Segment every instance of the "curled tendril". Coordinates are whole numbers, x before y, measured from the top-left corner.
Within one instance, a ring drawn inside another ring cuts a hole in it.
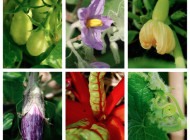
[[[171,104],[173,103],[170,103],[166,104],[166,105],[163,109],[163,114],[166,116],[172,116],[176,113],[176,109],[175,105]]]
[[[180,118],[185,119],[185,118],[182,111],[179,106],[178,102],[177,101],[172,94],[168,93],[165,93],[165,95],[171,98],[175,104],[179,113]]]
[[[173,96],[173,95],[169,93],[165,93],[165,95],[169,97],[174,101],[175,105],[171,103],[168,103],[161,106],[158,105],[158,102],[160,98],[160,96],[157,97],[155,101],[155,104],[158,109],[163,109],[163,111],[164,115],[169,116],[173,116],[175,114],[176,110],[177,109],[179,113],[180,118],[185,119],[181,110],[176,100]]]
[[[155,103],[157,108],[159,109],[163,109],[163,112],[164,116],[169,116],[167,117],[172,116],[176,113],[176,106],[174,104],[170,103],[165,104],[161,106],[157,104],[159,103],[158,102],[160,98],[160,96],[156,98]]]

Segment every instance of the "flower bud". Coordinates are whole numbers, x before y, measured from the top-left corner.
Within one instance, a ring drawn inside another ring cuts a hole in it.
[[[158,0],[155,7],[153,11],[152,18],[154,20],[165,22],[166,18],[167,19],[169,11],[169,0]]]
[[[43,116],[41,112],[37,106],[38,105],[34,104],[31,107],[31,108],[28,113],[27,112],[23,118],[22,117],[21,126],[21,131],[23,140],[40,140],[42,139],[43,129],[44,120]]]
[[[141,45],[144,49],[150,49],[153,45],[156,49],[158,54],[165,54],[169,53],[174,50],[175,46],[175,40],[173,32],[170,27],[162,22],[154,20],[149,20],[148,22],[144,24],[144,25],[141,29],[140,34],[139,32],[139,37]]]

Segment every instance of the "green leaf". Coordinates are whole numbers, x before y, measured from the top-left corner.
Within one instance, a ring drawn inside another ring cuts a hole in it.
[[[134,39],[139,32],[134,30],[129,30],[128,33],[128,43],[130,44]]]
[[[77,4],[78,2],[78,0],[66,0],[66,3],[69,4]]]
[[[109,13],[108,14],[111,19],[114,20],[114,25],[117,27],[118,31],[119,38],[123,41],[124,41],[124,1],[121,1],[119,4],[117,11],[117,12],[112,11],[114,10],[109,10]]]
[[[50,66],[46,65],[34,65],[36,66],[32,66],[32,68],[52,68]]]
[[[16,44],[15,44],[9,40],[8,36],[6,36],[5,32],[3,35],[3,67],[6,68],[12,68],[19,67],[22,60],[22,51],[18,48]]]
[[[111,10],[115,12],[119,11],[118,10],[118,9],[120,2],[124,1],[122,0],[106,0],[105,2],[104,11],[103,15],[108,15],[109,10]]]
[[[145,15],[141,15],[140,17],[140,21],[143,25],[149,20],[152,18],[152,14],[149,13]]]
[[[82,59],[78,59],[78,68],[93,68],[93,66],[89,64],[89,63]]]
[[[62,86],[62,73],[60,72],[51,72],[52,78],[53,79],[61,86]]]
[[[143,7],[143,5],[142,0],[134,0],[133,3],[135,6],[135,8],[141,11]]]
[[[82,126],[84,127],[90,125],[90,123],[88,119],[81,119],[83,120],[79,120],[78,122],[71,124],[66,127],[66,129],[79,127]]]
[[[175,12],[171,15],[171,19],[174,21],[178,21],[183,19],[187,17],[186,13],[179,10]]]
[[[16,105],[16,112],[18,113],[22,113],[22,109],[23,99],[21,99]]]
[[[151,100],[153,99],[154,95],[154,91],[153,91],[147,86],[148,84],[147,78],[146,74],[140,73],[129,73],[128,84],[128,99],[129,103],[128,104],[128,135],[130,140],[140,140],[144,139],[149,140],[155,139],[153,140],[160,140],[160,139],[164,140],[168,140],[167,133],[159,128],[157,124],[156,123],[152,123],[149,119],[149,114],[151,111]]]
[[[70,128],[66,130],[66,139],[81,140],[81,139],[84,140],[88,140],[92,139],[99,140],[107,140],[109,136],[108,130],[98,125],[94,124],[91,126],[90,130],[86,129],[83,129],[79,127],[82,126],[88,125],[88,121],[86,124],[86,122],[82,120],[76,123],[72,124],[72,126],[76,126],[74,128]],[[102,137],[102,138],[97,134],[98,132]]]
[[[175,1],[182,2],[187,2],[187,0],[177,0]]]
[[[77,62],[77,58],[72,52],[69,48],[70,47],[66,47],[66,68],[76,68],[78,60]]]
[[[123,52],[122,48],[119,47],[119,52],[120,60],[121,60],[120,64],[115,64],[114,60],[115,62],[113,55],[111,51],[108,52],[104,55],[99,56],[97,59],[97,61],[106,63],[110,65],[110,68],[123,68],[124,66],[124,50]]]
[[[3,130],[7,130],[11,128],[12,126],[13,121],[14,117],[14,114],[10,113],[9,113],[3,116]]]
[[[165,85],[163,81],[160,77],[158,73],[154,72],[155,73],[148,73],[149,76],[148,80],[149,82],[148,87],[152,90],[161,90],[165,92],[166,93],[170,92],[170,88],[166,85]]]
[[[77,5],[77,4],[79,0],[66,0],[66,4]],[[81,6],[82,7],[87,7],[91,2],[91,0],[83,0]]]
[[[22,80],[24,80],[25,74],[27,73],[23,72],[4,72],[3,75],[3,80],[12,81],[16,80],[18,78]]]
[[[55,113],[56,106],[52,103],[48,101],[45,101],[45,114],[46,116],[44,117],[52,119],[54,117]]]
[[[173,7],[173,6],[176,2],[176,0],[171,0],[169,2],[170,4],[170,8]]]
[[[57,68],[62,68],[62,40],[60,40],[56,46],[54,48],[46,59],[41,62],[41,65],[49,65],[50,67]]]
[[[54,118],[55,124],[55,128],[57,133],[62,136],[62,116],[58,114],[56,114],[56,116]]]
[[[24,78],[25,80],[24,76],[25,74],[20,73],[20,76],[18,72],[17,74],[15,73],[4,73],[3,88],[3,95],[5,103],[16,103],[22,99],[22,95],[24,90],[23,84]]]
[[[72,32],[71,27],[71,26],[67,21],[66,24],[66,42],[69,38],[70,40],[70,35],[72,34],[71,30]]]
[[[175,64],[172,62],[168,62],[161,59],[156,59],[145,57],[137,57],[134,59],[129,59],[128,62],[128,67],[131,68],[175,68]]]

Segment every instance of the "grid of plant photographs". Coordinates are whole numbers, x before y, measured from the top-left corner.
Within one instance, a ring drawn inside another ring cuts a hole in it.
[[[187,0],[3,0],[2,9],[0,13],[3,16],[1,22],[2,26],[2,59],[0,76],[2,79],[0,83],[3,94],[0,94],[2,105],[2,116],[2,124],[1,139],[6,140],[127,140],[188,140],[188,107],[189,76],[188,71],[189,65],[188,58],[189,54],[188,50],[187,31],[188,27],[187,22],[188,16],[187,12],[188,4]]]

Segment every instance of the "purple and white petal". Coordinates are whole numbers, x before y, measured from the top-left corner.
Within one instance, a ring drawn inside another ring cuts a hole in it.
[[[88,8],[80,8],[78,11],[78,16],[79,20],[87,20],[88,19],[90,15],[90,10],[89,12]]]
[[[88,16],[90,16],[89,18],[93,19],[91,17],[92,17],[96,15],[100,15],[103,14],[104,10],[105,0],[92,0],[90,6],[89,4],[88,10],[92,13]]]
[[[101,39],[101,32],[93,29],[94,28],[89,28],[83,27],[82,29],[81,36],[82,34],[82,39],[83,43],[87,46],[89,46],[98,50],[102,50],[103,46],[103,43]]]
[[[103,26],[95,27],[93,28],[95,29],[102,32],[110,27],[111,27],[111,25],[114,21],[107,16],[98,16],[97,18],[101,20],[103,22]]]
[[[94,62],[89,65],[91,65],[97,68],[110,68],[110,67],[107,63],[101,62]]]

